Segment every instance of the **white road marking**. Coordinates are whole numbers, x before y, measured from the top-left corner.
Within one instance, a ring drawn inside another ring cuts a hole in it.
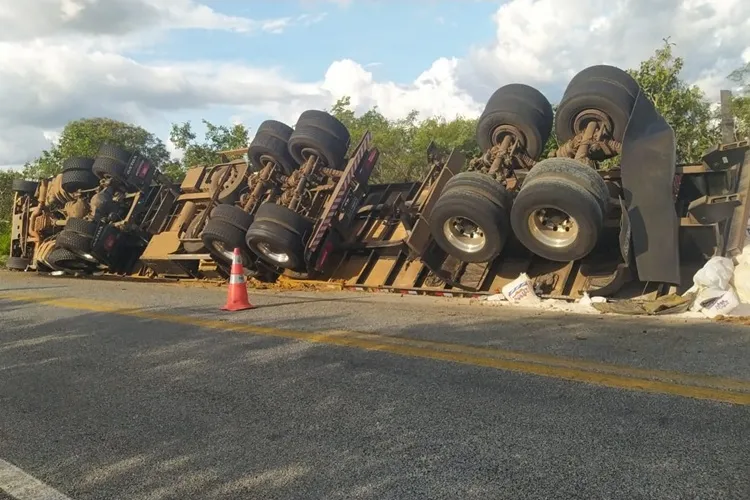
[[[21,469],[6,461],[0,459],[0,492],[10,496],[16,500],[72,500],[72,499],[33,477],[27,474]]]

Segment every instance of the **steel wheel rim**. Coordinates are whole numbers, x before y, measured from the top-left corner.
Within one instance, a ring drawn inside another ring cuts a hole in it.
[[[260,242],[257,246],[258,250],[264,255],[275,262],[282,264],[287,264],[290,260],[288,253],[279,251],[275,249],[272,245],[266,242]]]
[[[579,225],[575,219],[564,211],[550,207],[545,207],[534,211],[528,219],[528,226],[533,237],[538,241],[548,247],[555,248],[563,248],[572,245],[578,236],[579,229]]]
[[[455,216],[447,219],[443,226],[443,233],[445,237],[452,246],[466,253],[476,253],[482,250],[486,244],[486,236],[480,226],[470,219],[462,216]]]
[[[220,241],[213,241],[212,244],[213,248],[222,256],[228,260],[229,262],[233,262],[234,254],[234,250],[228,250],[224,242]]]

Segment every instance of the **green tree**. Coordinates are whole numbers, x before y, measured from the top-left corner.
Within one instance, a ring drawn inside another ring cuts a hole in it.
[[[732,103],[732,110],[735,117],[735,125],[738,138],[746,138],[750,137],[750,62],[736,70],[729,75],[729,79],[739,84],[739,95],[733,96]]]
[[[52,176],[57,174],[61,171],[63,161],[67,158],[75,156],[91,157],[95,156],[101,144],[107,142],[127,150],[140,153],[146,156],[159,167],[169,161],[170,156],[163,142],[156,136],[139,126],[107,118],[86,118],[69,122],[63,129],[59,141],[48,150],[44,150],[38,158],[26,164],[23,173],[26,178],[34,179]]]
[[[374,141],[381,153],[380,159],[372,178],[374,182],[395,182],[416,180],[427,172],[427,149],[430,142],[434,141],[436,146],[446,152],[454,148],[465,153],[469,159],[480,152],[475,139],[476,120],[459,117],[451,122],[439,117],[429,118],[420,122],[416,111],[409,112],[406,117],[398,120],[388,120],[376,107],[356,117],[349,97],[343,97],[336,102],[329,111],[347,126],[352,138],[352,148],[356,147],[360,138],[368,129],[371,133]]]
[[[639,68],[628,71],[638,82],[643,90],[674,130],[677,142],[677,162],[697,162],[705,151],[720,142],[720,132],[717,124],[713,123],[715,116],[711,109],[711,104],[707,101],[703,92],[695,85],[689,85],[679,77],[685,62],[682,58],[674,56],[672,49],[674,45],[666,39],[663,46],[655,51],[654,55],[640,64]]]
[[[180,162],[171,162],[165,169],[165,173],[176,179],[180,178],[186,170],[194,166],[216,164],[219,160],[218,154],[220,151],[247,148],[249,144],[249,129],[242,124],[236,124],[230,127],[214,125],[206,120],[201,120],[206,128],[204,140],[199,143],[190,121],[179,124],[173,124],[170,134],[170,140],[176,147],[184,152],[184,156]]]
[[[12,185],[13,180],[21,177],[21,172],[10,170],[0,170],[0,263],[3,263],[9,254],[10,244],[11,221],[10,220],[12,200],[13,200]]]

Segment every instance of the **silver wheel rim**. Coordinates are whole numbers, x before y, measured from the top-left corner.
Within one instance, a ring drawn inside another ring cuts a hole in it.
[[[285,252],[281,252],[275,249],[269,244],[265,242],[260,242],[257,246],[258,250],[264,255],[275,262],[282,264],[287,264],[290,260],[289,255]]]
[[[224,257],[231,263],[234,257],[234,250],[228,250],[223,242],[219,241],[213,241],[212,245],[217,252]]]
[[[456,216],[450,218],[444,223],[443,230],[444,236],[452,246],[466,253],[476,253],[482,250],[486,244],[486,237],[483,230],[473,221],[465,217]]]
[[[575,219],[561,210],[553,208],[543,208],[537,210],[532,213],[528,220],[529,229],[533,237],[538,241],[546,246],[554,248],[563,248],[571,245],[578,238],[579,226]]]

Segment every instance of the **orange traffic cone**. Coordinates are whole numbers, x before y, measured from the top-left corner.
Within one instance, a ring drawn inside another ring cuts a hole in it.
[[[242,265],[240,249],[235,247],[234,251],[233,260],[229,282],[228,295],[227,304],[220,309],[227,311],[238,311],[255,308],[249,302],[248,298],[247,287]]]

